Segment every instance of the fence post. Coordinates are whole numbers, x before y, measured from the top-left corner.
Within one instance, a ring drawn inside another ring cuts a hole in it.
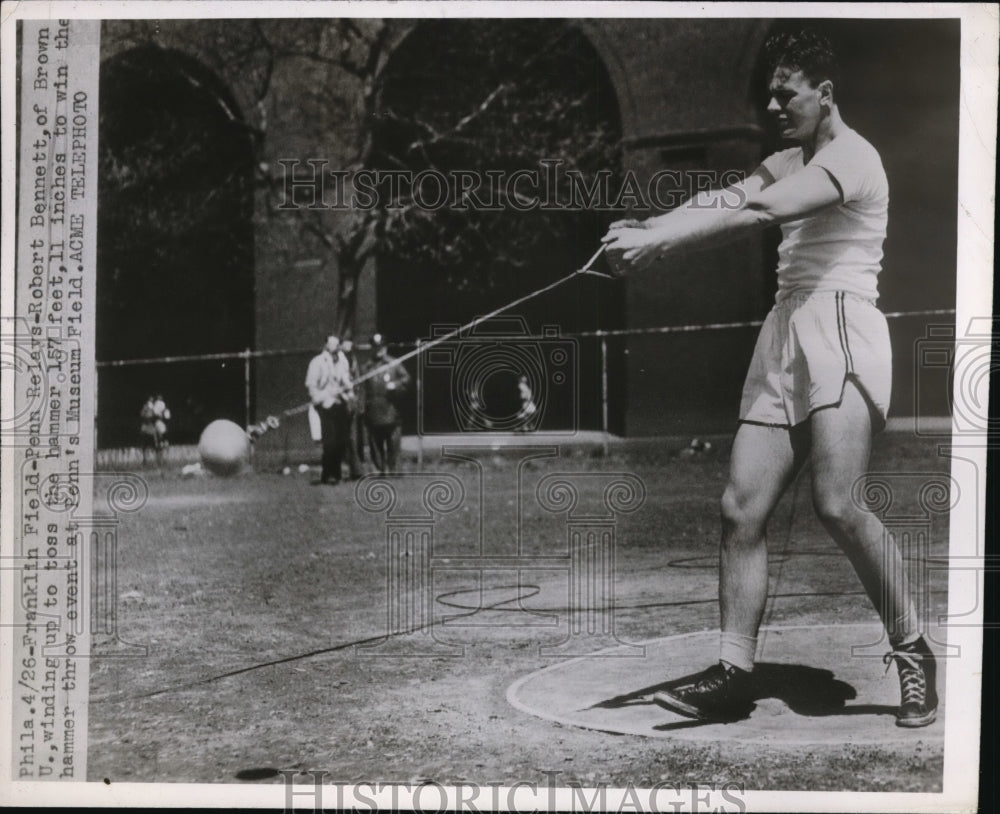
[[[251,358],[251,348],[247,347],[241,355],[244,360],[244,427],[249,428],[251,424],[250,376],[251,372],[250,364]],[[249,452],[251,463],[253,465],[254,449],[254,443],[249,444]]]
[[[250,368],[251,350],[248,346],[242,354],[244,361],[244,426],[249,427],[251,423],[250,377]]]
[[[96,452],[100,449],[98,432],[99,424],[99,408],[100,372],[99,367],[95,364],[94,374],[93,409],[93,447],[95,466],[96,464]]]
[[[421,425],[423,418],[423,379],[421,359],[419,351],[416,355],[417,360],[416,383],[416,413],[418,453],[418,471],[423,471],[423,437],[421,431]],[[419,337],[416,341],[416,347],[418,351],[421,347],[422,341]]]
[[[601,382],[602,404],[602,413],[603,453],[606,458],[609,451],[608,439],[609,423],[608,386],[607,355],[607,340],[606,335],[601,334]]]

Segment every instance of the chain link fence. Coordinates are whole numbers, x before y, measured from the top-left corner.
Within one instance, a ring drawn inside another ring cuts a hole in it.
[[[389,345],[392,356],[411,356],[401,363],[410,375],[410,387],[397,401],[405,434],[433,440],[474,433],[538,433],[567,438],[589,432],[617,435],[674,435],[732,430],[742,379],[761,320],[586,332],[574,334],[462,335],[437,345],[431,340]],[[170,410],[168,447],[160,463],[176,466],[197,460],[196,444],[202,429],[213,419],[226,418],[246,428],[273,415],[280,422],[255,440],[255,461],[262,466],[289,465],[319,456],[309,428],[304,372],[318,348],[257,351],[248,348],[238,352],[98,362],[98,445],[104,465],[139,466],[150,459],[143,454],[140,411],[148,396],[162,395]],[[919,377],[910,360],[929,326],[955,322],[953,308],[887,313],[896,357],[893,410],[900,415],[914,414],[918,404],[940,416],[950,412],[947,394],[918,400]],[[373,357],[371,347],[358,343],[353,350],[361,371]]]

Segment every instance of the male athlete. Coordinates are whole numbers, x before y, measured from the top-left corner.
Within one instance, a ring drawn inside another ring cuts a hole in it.
[[[754,706],[751,675],[768,586],[765,526],[780,497],[811,453],[814,506],[823,524],[849,558],[885,626],[899,674],[902,697],[896,723],[907,728],[929,725],[936,716],[935,659],[920,633],[900,554],[877,518],[852,502],[852,486],[867,470],[873,433],[883,428],[890,393],[891,363],[887,325],[875,302],[887,221],[888,183],[878,154],[873,146],[844,123],[837,108],[837,66],[829,42],[811,31],[773,36],[765,46],[769,70],[769,113],[775,115],[782,137],[799,145],[770,155],[746,181],[716,193],[704,193],[670,213],[641,222],[616,222],[604,238],[614,265],[641,269],[679,251],[713,246],[780,223],[777,301],[761,330],[743,389],[739,426],[733,445],[729,483],[723,496],[720,565],[721,634],[719,663],[696,675],[681,679],[653,697],[657,703],[685,716],[708,721],[732,721],[747,717]]]

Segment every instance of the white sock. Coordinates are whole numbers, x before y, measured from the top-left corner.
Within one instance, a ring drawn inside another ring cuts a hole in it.
[[[720,638],[720,661],[747,672],[752,672],[757,645],[757,638],[729,632],[722,632]]]

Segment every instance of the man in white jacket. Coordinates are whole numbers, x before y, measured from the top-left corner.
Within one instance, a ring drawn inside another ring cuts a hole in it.
[[[336,335],[328,335],[322,352],[310,361],[305,382],[311,402],[320,418],[323,451],[320,483],[338,484],[342,474],[342,463],[346,449],[350,411],[355,399],[349,364],[346,358],[340,351],[340,341]]]

